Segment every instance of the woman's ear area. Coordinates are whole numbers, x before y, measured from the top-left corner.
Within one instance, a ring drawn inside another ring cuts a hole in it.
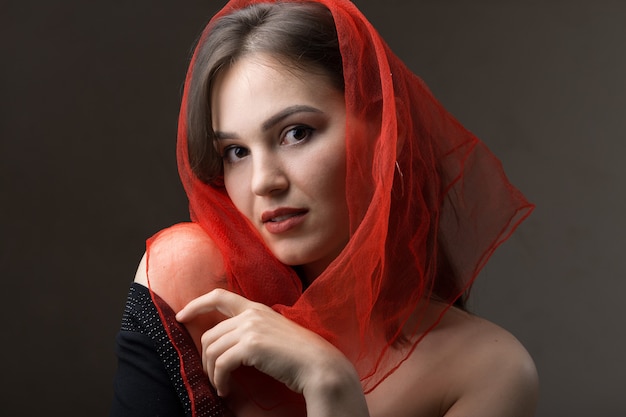
[[[400,154],[403,148],[408,135],[407,128],[407,124],[408,116],[403,116],[404,113],[406,113],[405,108],[405,104],[400,97],[395,97],[396,111],[397,132],[396,151],[396,161],[400,158]]]

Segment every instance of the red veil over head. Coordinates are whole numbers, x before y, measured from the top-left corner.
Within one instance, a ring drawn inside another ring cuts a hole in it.
[[[323,336],[343,351],[356,367],[366,392],[374,388],[406,359],[426,332],[421,314],[429,300],[436,299],[449,306],[463,298],[473,281],[492,253],[532,211],[533,206],[508,181],[497,158],[471,133],[464,128],[432,95],[421,79],[416,76],[396,57],[367,20],[349,0],[317,0],[330,9],[335,21],[343,63],[347,112],[347,199],[350,213],[351,239],[341,254],[305,291],[293,269],[280,263],[269,251],[245,218],[237,211],[223,188],[208,185],[197,178],[190,168],[187,146],[187,103],[193,60],[187,77],[180,115],[177,148],[180,175],[189,199],[191,216],[216,244],[223,257],[227,286],[246,297],[272,306],[280,313]],[[257,3],[273,3],[267,0],[231,0],[210,22],[200,40],[200,45],[216,19],[235,10]]]

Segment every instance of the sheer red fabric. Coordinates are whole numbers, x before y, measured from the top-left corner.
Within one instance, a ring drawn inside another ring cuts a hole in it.
[[[532,211],[533,207],[507,179],[499,161],[476,136],[467,130],[436,100],[420,78],[413,74],[394,54],[367,20],[349,0],[317,0],[331,10],[335,22],[343,61],[347,114],[347,198],[350,213],[351,239],[341,254],[305,291],[293,269],[280,263],[269,251],[248,222],[234,207],[224,189],[201,182],[191,171],[187,150],[186,105],[193,59],[187,79],[180,112],[177,152],[180,175],[189,199],[191,217],[213,241],[221,253],[226,287],[250,299],[272,306],[283,315],[320,334],[344,352],[358,370],[365,392],[373,389],[402,363],[437,321],[425,323],[423,313],[431,299],[436,299],[450,306],[467,294],[476,276],[494,251]],[[273,3],[266,0],[232,0],[211,20],[255,3]],[[190,292],[199,294],[207,284],[200,279],[186,282],[198,286]],[[212,30],[209,23],[202,38]]]

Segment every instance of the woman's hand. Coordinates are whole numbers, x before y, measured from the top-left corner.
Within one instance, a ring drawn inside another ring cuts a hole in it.
[[[190,302],[175,316],[179,321],[186,322],[201,314],[218,311],[228,318],[202,334],[202,364],[210,380],[220,396],[228,396],[230,374],[242,365],[251,366],[285,384],[292,390],[304,395],[307,405],[308,416],[336,415],[364,416],[368,415],[364,397],[358,377],[352,365],[338,349],[317,334],[298,325],[266,306],[225,290],[216,289]]]

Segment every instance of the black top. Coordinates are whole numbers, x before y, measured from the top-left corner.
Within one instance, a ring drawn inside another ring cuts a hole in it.
[[[114,395],[109,417],[153,417],[157,416],[178,417],[224,417],[234,415],[228,409],[222,399],[218,397],[202,368],[201,358],[192,339],[185,326],[176,321],[174,311],[155,293],[153,298],[147,287],[133,282],[130,287],[121,323],[121,328],[116,338],[116,353],[119,360],[114,382]]]
[[[180,373],[180,363],[178,355],[167,334],[147,288],[134,282],[130,288],[122,319],[121,328],[116,338],[116,351],[118,358],[118,367],[114,382],[114,396],[110,413],[110,417],[119,417],[192,416],[190,401]]]

